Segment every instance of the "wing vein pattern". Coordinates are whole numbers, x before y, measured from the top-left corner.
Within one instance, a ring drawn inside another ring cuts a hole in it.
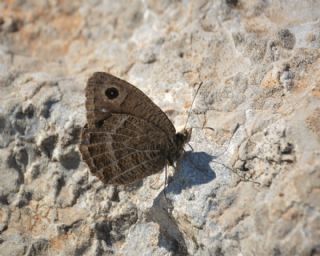
[[[165,133],[150,122],[131,115],[125,114],[112,113],[109,117],[104,120],[102,126],[98,128],[88,127],[83,129],[81,137],[80,149],[84,160],[88,165],[92,173],[98,177],[106,184],[128,184],[134,182],[159,171],[167,164],[165,155],[168,151],[168,147],[172,146]]]

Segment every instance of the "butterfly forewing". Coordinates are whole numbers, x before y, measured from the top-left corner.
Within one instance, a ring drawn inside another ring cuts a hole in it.
[[[175,135],[176,131],[172,123],[163,111],[148,98],[141,90],[127,82],[109,74],[102,72],[96,72],[89,78],[86,89],[86,99],[87,119],[89,127],[96,124],[98,121],[106,119],[110,114],[115,113],[126,114],[140,118],[152,124],[165,132],[165,133],[170,139]],[[117,94],[117,97],[108,93],[112,91]]]

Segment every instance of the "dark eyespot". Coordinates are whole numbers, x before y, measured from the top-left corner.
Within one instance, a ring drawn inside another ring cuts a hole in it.
[[[226,3],[231,6],[235,6],[234,7],[238,4],[238,0],[226,0]]]
[[[105,95],[109,98],[107,99],[112,99],[110,100],[117,98],[119,94],[119,92],[117,88],[111,87],[112,88],[108,88],[105,92]]]
[[[98,122],[97,120],[95,124],[96,128],[101,128],[104,122],[104,120],[99,120]]]

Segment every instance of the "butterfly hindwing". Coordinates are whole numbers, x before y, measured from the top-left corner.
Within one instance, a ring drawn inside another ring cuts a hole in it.
[[[143,119],[133,116],[125,114],[112,114],[105,119],[100,127],[85,127],[82,132],[80,148],[83,158],[89,167],[92,173],[101,179],[104,183],[111,184],[128,184],[160,171],[166,165],[166,154],[171,146],[165,133],[160,129]]]

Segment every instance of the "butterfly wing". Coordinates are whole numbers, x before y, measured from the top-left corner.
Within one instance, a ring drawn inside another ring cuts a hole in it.
[[[98,128],[84,127],[82,134],[80,148],[83,158],[89,167],[92,173],[98,177],[106,184],[128,184],[155,173],[162,169],[166,163],[166,152],[168,152],[170,143],[166,139],[164,132],[145,120],[125,114],[112,114],[108,118],[104,120],[102,126]]]
[[[88,81],[86,92],[87,124],[83,129],[81,137],[80,151],[84,160],[88,165],[92,173],[100,178],[104,183],[115,184],[128,184],[157,172],[163,168],[166,163],[168,153],[175,145],[173,140],[175,133],[175,128],[163,111],[157,106],[140,90],[127,82],[106,73],[100,72],[96,72]]]
[[[146,120],[165,132],[168,137],[173,137],[176,131],[172,123],[161,109],[156,105],[139,89],[127,82],[109,74],[104,72],[96,72],[88,80],[86,91],[86,98],[87,120],[90,127],[94,126],[98,123],[105,119],[112,113],[128,114]],[[117,97],[109,97],[108,92],[112,92],[112,88],[113,92],[118,94]]]

